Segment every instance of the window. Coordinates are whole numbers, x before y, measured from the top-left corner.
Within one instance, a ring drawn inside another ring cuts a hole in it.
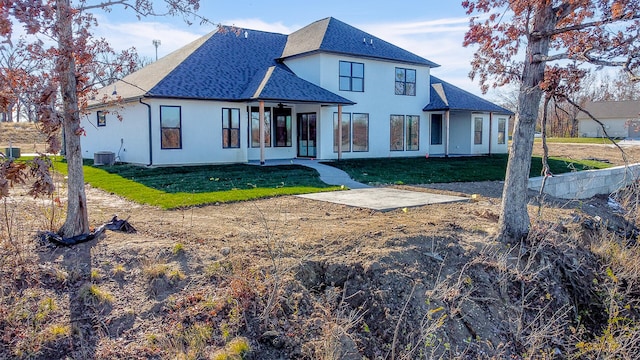
[[[499,118],[498,121],[498,136],[497,143],[500,144],[505,144],[506,138],[506,119],[504,118]]]
[[[416,70],[413,69],[397,68],[395,70],[395,95],[403,95],[416,96]]]
[[[351,113],[342,113],[341,126],[342,124],[342,140],[341,138],[342,146],[342,152],[350,152],[351,148],[350,144],[351,136],[350,132],[351,126]],[[334,147],[334,152],[338,152],[338,113],[334,112]]]
[[[364,92],[364,64],[355,62],[339,61],[339,90],[345,91]]]
[[[160,106],[161,139],[161,149],[182,149],[181,136],[181,106]]]
[[[368,136],[369,114],[365,113],[342,113],[342,152],[368,152]],[[337,111],[334,114],[334,152],[338,152],[338,130]]]
[[[406,132],[405,130],[406,138],[406,151],[415,151],[419,150],[419,126],[420,116],[408,115],[406,117]]]
[[[352,140],[353,144],[352,148],[354,152],[365,152],[369,151],[368,146],[368,136],[369,114],[363,113],[353,113],[353,125],[352,132],[353,136]]]
[[[274,108],[274,112],[275,120],[274,125],[275,143],[275,147],[292,147],[292,140],[291,109],[287,108],[283,109],[278,109]]]
[[[431,114],[431,145],[443,145],[443,136],[442,132],[443,128],[443,123],[442,114]]]
[[[222,148],[240,148],[240,109],[234,108],[222,108]]]
[[[475,117],[477,118],[474,118],[474,144],[482,144],[483,140],[483,118],[479,117]]]
[[[260,123],[259,114],[259,107],[251,107],[250,122],[250,139],[251,147],[258,148],[260,147],[260,132],[259,127]],[[264,147],[271,147],[271,108],[264,108],[264,130],[265,134],[264,141]]]
[[[390,151],[400,151],[404,150],[404,115],[391,115],[390,120]]]
[[[101,111],[97,111],[97,126],[102,127],[102,126],[106,126],[106,116],[105,112]]]

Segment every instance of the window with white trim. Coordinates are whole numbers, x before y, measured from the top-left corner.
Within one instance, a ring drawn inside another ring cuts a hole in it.
[[[475,117],[474,120],[474,144],[479,145],[483,143],[483,118],[481,117]]]
[[[181,134],[181,106],[160,106],[161,141],[161,149],[182,149]]]

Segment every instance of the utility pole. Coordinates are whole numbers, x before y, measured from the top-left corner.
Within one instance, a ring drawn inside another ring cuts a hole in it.
[[[152,42],[155,47],[155,59],[157,62],[158,58],[158,48],[161,44],[161,41],[159,40],[153,39]]]

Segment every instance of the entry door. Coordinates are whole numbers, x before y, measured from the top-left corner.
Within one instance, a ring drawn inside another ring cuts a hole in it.
[[[315,158],[316,156],[317,145],[316,138],[316,113],[302,113],[304,114],[298,114],[297,126],[298,124],[298,157],[306,157]]]

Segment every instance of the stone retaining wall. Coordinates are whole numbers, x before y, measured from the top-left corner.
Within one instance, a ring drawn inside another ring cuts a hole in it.
[[[610,194],[631,183],[639,178],[640,174],[640,164],[635,164],[628,166],[622,166],[599,170],[591,170],[566,173],[552,176],[547,178],[545,185],[544,192],[549,195],[559,198],[566,199],[582,199],[589,198],[598,194]],[[529,189],[539,191],[544,177],[529,178]]]

